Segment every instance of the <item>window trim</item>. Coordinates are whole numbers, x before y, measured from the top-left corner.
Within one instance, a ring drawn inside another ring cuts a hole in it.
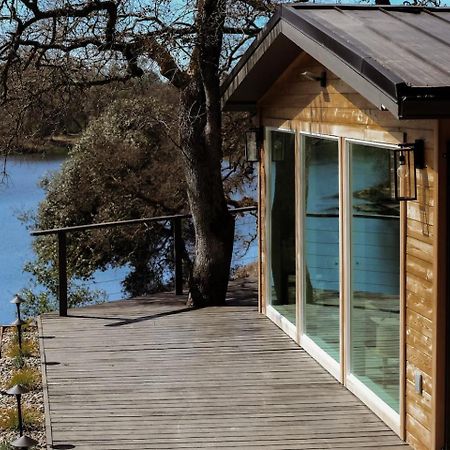
[[[264,138],[265,144],[264,161],[266,185],[265,190],[266,199],[265,214],[266,241],[263,248],[266,256],[263,266],[265,271],[264,290],[266,315],[288,335],[296,341],[313,358],[326,370],[353,393],[387,424],[395,432],[404,440],[405,434],[405,414],[406,408],[405,391],[406,385],[405,312],[405,279],[406,207],[405,202],[400,202],[400,380],[400,404],[398,413],[353,375],[350,372],[350,323],[349,319],[351,287],[350,280],[351,272],[348,268],[351,261],[350,208],[351,204],[350,153],[350,144],[354,143],[386,149],[395,149],[397,144],[362,139],[348,138],[344,136],[315,133],[287,127],[264,127]],[[305,155],[302,148],[304,135],[338,141],[339,175],[339,263],[340,293],[340,363],[336,361],[307,336],[303,333],[304,329],[303,299],[304,283],[304,190]],[[296,175],[295,179],[296,249],[296,325],[292,323],[272,307],[270,292],[270,244],[271,228],[270,199],[271,131],[285,132],[295,135],[295,165]]]
[[[405,363],[405,322],[404,318],[405,314],[405,242],[406,222],[405,218],[406,212],[404,202],[400,202],[399,227],[400,231],[399,242],[400,246],[399,289],[399,309],[400,313],[399,334],[400,357],[399,362],[399,409],[398,413],[351,373],[351,323],[352,265],[351,232],[352,212],[351,153],[351,144],[357,144],[389,150],[397,148],[396,144],[388,144],[343,137],[345,173],[343,188],[345,192],[345,203],[343,223],[344,229],[344,257],[347,270],[344,270],[344,283],[345,287],[344,298],[344,321],[346,325],[344,329],[344,348],[345,362],[344,385],[383,420],[391,428],[402,438],[404,438],[405,396],[405,382],[406,378]]]
[[[265,299],[266,315],[280,328],[289,336],[298,343],[297,337],[298,321],[297,306],[296,309],[296,324],[292,323],[272,306],[271,288],[270,284],[271,278],[271,233],[272,229],[271,224],[271,175],[271,132],[275,131],[287,133],[294,135],[294,156],[297,161],[298,150],[296,135],[296,131],[286,127],[264,127],[264,147],[266,150],[264,153],[264,161],[266,176],[266,189],[265,196],[266,200],[265,211],[265,232],[266,241],[264,245],[264,251],[266,256],[266,260],[264,264],[265,273],[264,282]],[[296,277],[296,292],[298,292],[297,283]],[[296,197],[296,191],[294,187],[294,192]],[[297,248],[297,238],[296,240],[296,250]]]

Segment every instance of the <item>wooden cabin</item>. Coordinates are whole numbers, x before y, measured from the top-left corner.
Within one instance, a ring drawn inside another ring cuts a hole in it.
[[[450,9],[438,8],[292,4],[282,6],[266,26],[223,84],[224,110],[252,112],[255,128],[248,136],[253,138],[259,163],[259,234],[260,256],[259,298],[261,312],[271,319],[415,449],[450,449],[449,426],[446,416],[450,416],[450,376],[446,328],[450,328],[448,301],[448,172],[450,141]]]

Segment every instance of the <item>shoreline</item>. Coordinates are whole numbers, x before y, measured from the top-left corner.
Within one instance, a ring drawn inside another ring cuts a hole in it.
[[[81,135],[56,135],[50,137],[33,140],[31,139],[14,147],[8,154],[8,156],[30,156],[37,155],[60,156],[67,156],[72,147],[78,143]],[[5,149],[0,149],[0,154],[5,154]]]

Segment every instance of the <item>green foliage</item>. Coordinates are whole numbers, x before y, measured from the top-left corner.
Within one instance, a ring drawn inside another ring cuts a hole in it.
[[[29,367],[24,367],[20,369],[15,371],[7,382],[6,386],[7,390],[15,385],[19,384],[30,390],[35,390],[40,386],[41,380],[40,373],[37,369]]]
[[[22,334],[30,330],[33,325],[33,319],[31,318],[27,318],[29,319],[23,320],[25,322],[21,327]],[[12,342],[18,343],[18,332],[17,327],[12,327],[11,330],[12,335],[11,338]]]
[[[59,306],[58,301],[58,284],[57,286],[58,275],[54,265],[44,261],[42,257],[38,255],[37,260],[25,264],[24,270],[32,275],[32,287],[23,289],[22,293],[26,303],[23,304],[22,309],[24,316],[34,317],[40,314],[52,311],[58,310]],[[70,279],[68,286],[68,304],[69,308],[101,303],[106,300],[106,294],[100,290],[89,289],[86,278],[83,282],[78,279]]]
[[[13,450],[13,448],[8,442],[4,441],[5,442],[0,442],[0,450]]]
[[[24,215],[23,219],[33,228],[43,229],[174,214],[186,211],[187,196],[181,160],[177,146],[178,132],[177,98],[170,87],[155,80],[151,84],[148,80],[142,84],[135,83],[128,93],[115,94],[115,99],[88,126],[59,173],[45,178],[41,183],[47,194],[35,217]],[[172,231],[169,223],[157,223],[146,226],[115,227],[68,235],[68,248],[69,308],[104,301],[105,292],[89,290],[88,285],[95,271],[127,265],[131,271],[123,282],[124,290],[132,296],[164,290],[171,285],[173,265],[172,244]],[[27,302],[24,306],[24,313],[30,316],[57,309],[58,276],[57,267],[57,244],[55,236],[44,236],[34,240],[36,259],[25,264],[25,271],[32,275],[33,285],[23,292]],[[242,136],[249,125],[247,115],[225,115],[224,154],[229,162],[224,173],[224,186],[228,201],[233,206],[244,206],[254,203],[244,195],[246,182],[252,182],[255,176],[250,166],[242,162]],[[183,232],[187,248],[193,247],[193,232],[190,224],[185,223]]]
[[[127,96],[120,97],[113,101],[99,117],[91,122],[59,173],[42,181],[46,196],[30,226],[41,229],[172,214],[184,211],[187,199],[180,160],[173,137],[177,135],[173,124],[175,117],[175,96],[168,86],[155,82],[157,86],[143,92],[136,89]],[[88,290],[87,285],[95,271],[128,265],[132,271],[124,282],[124,289],[133,296],[164,289],[170,279],[168,275],[172,262],[172,231],[168,223],[145,226],[118,227],[68,235],[69,308],[104,300],[104,292]],[[33,242],[37,260],[26,263],[25,270],[32,275],[34,285],[23,292],[28,302],[23,309],[28,316],[57,308],[57,248],[55,236],[40,237]]]
[[[0,430],[19,430],[19,423],[18,419],[17,408],[0,408]],[[34,429],[40,425],[42,421],[42,415],[38,409],[34,407],[23,405],[22,408],[22,414],[24,429],[26,430],[30,430]]]

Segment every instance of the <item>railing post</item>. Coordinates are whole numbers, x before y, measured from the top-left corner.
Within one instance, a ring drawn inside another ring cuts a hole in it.
[[[175,217],[172,223],[173,227],[174,243],[174,250],[175,272],[175,295],[183,295],[183,285],[182,262],[182,228],[181,217]]]
[[[60,231],[57,233],[58,237],[58,267],[59,281],[58,288],[59,310],[59,315],[66,317],[67,315],[68,302],[67,281],[67,250],[66,231]]]

